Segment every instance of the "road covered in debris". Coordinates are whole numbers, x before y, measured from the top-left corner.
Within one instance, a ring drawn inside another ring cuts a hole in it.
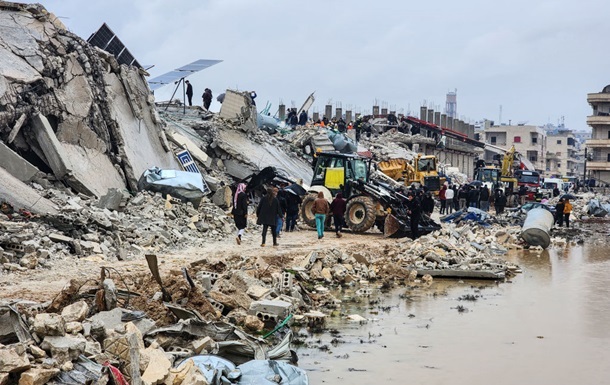
[[[261,245],[261,226],[256,223],[255,208],[266,187],[288,185],[309,192],[315,148],[326,145],[329,152],[349,149],[368,154],[370,160],[416,159],[418,145],[434,143],[434,139],[394,129],[376,131],[356,144],[351,136],[309,124],[295,129],[260,127],[251,94],[227,89],[219,115],[197,107],[186,108],[172,101],[155,103],[141,70],[118,63],[111,54],[93,47],[70,32],[41,6],[2,2],[0,26],[14,32],[1,36],[0,65],[0,205],[0,383],[35,384],[191,384],[262,383],[270,378],[276,383],[308,384],[306,369],[316,370],[310,359],[297,366],[300,352],[318,359],[308,349],[329,350],[309,338],[340,340],[341,329],[368,323],[371,306],[384,313],[398,300],[408,302],[414,295],[435,298],[466,282],[492,293],[498,285],[520,284],[532,263],[517,256],[540,257],[583,245],[601,248],[608,246],[608,195],[584,192],[575,198],[571,229],[553,227],[553,217],[527,238],[523,226],[531,214],[523,207],[497,215],[472,207],[439,218],[437,207],[428,222],[435,224],[430,233],[415,239],[386,237],[379,229],[387,222],[373,220],[364,231],[345,231],[340,238],[328,230],[322,239],[300,219],[294,232],[282,232],[277,246]],[[376,193],[377,203],[390,202],[383,215],[409,219],[403,206],[405,185],[371,171],[371,183],[352,184]],[[237,243],[233,210],[236,182],[248,183],[250,204],[245,233]],[[449,176],[456,183],[467,184],[468,176],[454,170]],[[426,314],[429,319],[442,316],[443,308]],[[383,316],[381,321],[393,326],[398,319]],[[479,296],[477,291],[463,294],[466,301]],[[350,365],[348,372],[369,369]],[[557,198],[543,204],[550,210]],[[344,161],[358,156],[342,154]],[[393,379],[402,371],[393,367]],[[419,317],[417,325],[429,328]]]

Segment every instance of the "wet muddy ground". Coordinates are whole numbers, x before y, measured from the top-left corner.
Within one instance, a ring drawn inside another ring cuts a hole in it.
[[[608,384],[610,380],[610,250],[607,246],[585,244],[554,249],[538,253],[520,250],[507,257],[521,266],[523,273],[504,283],[477,281],[436,281],[428,288],[400,288],[388,293],[374,292],[372,297],[355,302],[350,291],[337,295],[344,300],[343,314],[358,314],[370,320],[365,323],[350,322],[340,317],[330,318],[323,333],[312,333],[300,328],[299,339],[305,343],[299,347],[300,366],[308,371],[311,383],[388,384],[531,384]]]

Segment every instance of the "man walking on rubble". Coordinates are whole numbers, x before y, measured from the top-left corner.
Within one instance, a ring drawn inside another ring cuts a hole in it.
[[[298,125],[300,126],[304,126],[307,124],[308,118],[307,112],[304,109],[300,114],[298,120]]]
[[[271,229],[273,240],[273,246],[278,246],[276,230],[277,219],[281,214],[280,204],[272,188],[267,188],[267,194],[261,199],[257,209],[257,224],[263,225],[262,234],[262,240],[261,247],[265,246],[267,230]]]
[[[326,220],[326,216],[330,210],[329,204],[325,197],[322,191],[319,191],[317,197],[312,206],[312,211],[315,217],[316,228],[318,235],[318,239],[322,239],[324,236],[324,229]]]
[[[453,212],[454,206],[454,202],[453,202],[455,195],[455,191],[451,185],[450,185],[446,191],[445,190],[446,206],[446,214],[450,214]]]
[[[302,198],[295,193],[291,193],[289,190],[286,195],[286,225],[285,232],[291,232],[295,230],[296,224],[298,218],[300,205],[302,202]]]
[[[338,238],[342,238],[342,232],[344,217],[346,209],[346,201],[343,197],[342,193],[338,192],[335,198],[332,202],[330,206],[330,210],[332,211],[333,215],[333,220],[335,228],[336,235]]]
[[[408,209],[408,213],[410,216],[410,222],[411,238],[414,240],[418,238],[419,236],[418,228],[421,216],[421,205],[419,201],[415,196],[415,193],[409,192],[407,195],[407,200],[406,204]]]
[[[193,87],[192,86],[188,80],[185,81],[186,87],[186,94],[188,101],[189,106],[193,106],[192,105]]]
[[[280,191],[277,187],[274,187],[274,192],[279,202],[280,202],[281,216],[278,217],[277,222],[276,230],[277,238],[281,238],[281,231],[283,227],[285,215],[286,215],[287,204],[286,197],[285,198],[286,193],[283,187]]]
[[[468,192],[467,187],[466,185],[462,185],[459,190],[458,192],[459,204],[459,210],[463,210],[466,208],[467,204]]]
[[[490,193],[489,188],[486,186],[482,186],[480,192],[480,198],[479,203],[480,201],[480,209],[486,212],[489,211],[489,207]]]
[[[501,189],[497,189],[494,201],[494,205],[496,213],[496,215],[499,214],[503,213],[507,202],[507,198],[506,196]]]
[[[203,100],[203,107],[207,110],[209,111],[209,108],[211,104],[212,100],[213,97],[212,92],[209,88],[205,88],[204,92],[202,96]]]
[[[234,198],[233,203],[233,208],[232,212],[235,224],[238,230],[237,234],[236,239],[237,244],[241,244],[242,240],[242,236],[247,225],[248,201],[246,191],[246,183],[240,183],[237,187]]]

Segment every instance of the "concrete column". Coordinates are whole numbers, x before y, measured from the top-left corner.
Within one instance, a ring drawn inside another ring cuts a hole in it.
[[[420,120],[421,120],[425,121],[427,117],[427,107],[423,106],[421,106],[420,109]]]
[[[380,114],[380,107],[375,105],[374,105],[372,109],[372,112],[374,116],[376,116]]]
[[[440,111],[436,111],[434,114],[434,124],[439,125],[441,124],[441,113]]]
[[[347,110],[345,113],[346,117],[346,123],[348,123],[352,121],[352,112],[351,110]]]
[[[388,109],[386,108],[382,108],[381,111],[381,115],[388,115]]]
[[[429,109],[427,112],[426,122],[433,123],[434,118],[434,111],[433,109]]]
[[[342,112],[342,108],[338,107],[337,107],[335,111],[335,117],[338,121],[343,116]]]
[[[452,129],[453,129],[453,118],[451,116],[447,116],[447,128]]]
[[[278,108],[278,112],[279,118],[282,122],[283,121],[286,119],[286,105],[282,104],[280,104]]]
[[[319,112],[314,112],[312,116],[313,121],[315,122],[320,119]]]
[[[440,122],[440,126],[443,127],[447,127],[447,115],[445,114],[441,114]]]
[[[51,125],[45,116],[41,114],[37,114],[32,119],[32,125],[35,137],[45,156],[47,161],[46,163],[51,169],[57,178],[61,179],[71,172],[70,167],[66,162],[67,156],[62,146],[56,136]]]
[[[326,105],[325,108],[325,113],[324,115],[329,121],[332,117],[332,105]]]

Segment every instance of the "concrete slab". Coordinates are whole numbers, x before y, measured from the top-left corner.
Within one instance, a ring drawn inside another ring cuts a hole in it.
[[[29,182],[39,171],[36,167],[32,165],[3,143],[0,140],[0,166],[10,173],[12,175],[23,182]]]
[[[57,178],[62,179],[70,172],[70,165],[65,162],[66,155],[49,122],[45,116],[41,114],[38,114],[32,117],[32,127],[37,141],[44,154],[49,166]]]
[[[250,96],[248,92],[241,92],[227,89],[225,93],[225,98],[222,104],[219,116],[226,119],[230,120],[236,124],[241,126],[240,128],[245,131],[258,130],[257,120],[256,107],[252,105]]]
[[[59,209],[50,201],[42,196],[36,191],[12,175],[3,168],[0,167],[0,179],[3,183],[0,183],[0,201],[6,201],[16,209],[22,208],[34,213],[43,214],[57,214]]]
[[[167,138],[174,143],[184,148],[188,149],[192,156],[197,160],[208,167],[212,166],[211,165],[211,160],[205,152],[201,150],[197,144],[186,136],[179,133],[175,131],[168,131],[166,134]]]
[[[131,190],[137,190],[137,181],[144,171],[151,167],[157,166],[163,169],[173,169],[180,170],[181,168],[173,153],[165,151],[159,137],[160,125],[156,122],[153,106],[147,104],[147,98],[142,96],[137,99],[128,99],[123,82],[115,74],[107,73],[104,77],[108,99],[108,106],[113,118],[116,122],[115,134],[121,147],[123,162],[123,167],[126,173],[127,183]],[[131,88],[130,92],[135,97],[139,95],[148,95],[149,91],[145,82],[136,70],[130,69],[121,72],[121,76],[125,78]]]

